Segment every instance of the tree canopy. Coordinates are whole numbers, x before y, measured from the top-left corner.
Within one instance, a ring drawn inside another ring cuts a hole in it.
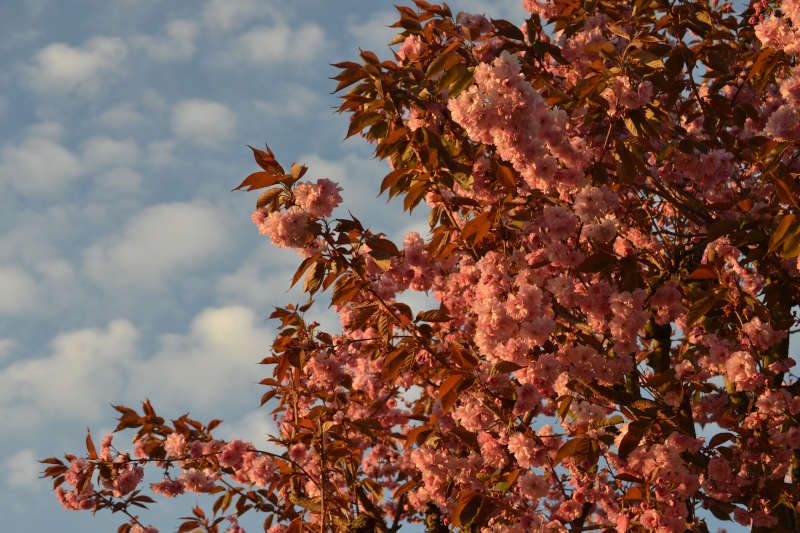
[[[315,531],[396,533],[404,523],[422,522],[429,532],[706,532],[708,514],[762,531],[800,531],[800,387],[789,350],[800,286],[800,182],[800,0],[754,2],[738,12],[730,2],[699,0],[523,0],[530,17],[521,23],[452,12],[449,7],[416,0],[413,7],[398,6],[396,50],[389,61],[362,50],[357,61],[335,64],[342,112],[350,118],[347,136],[361,135],[390,166],[379,193],[400,198],[412,217],[427,217],[429,234],[408,233],[399,244],[355,217],[331,217],[345,192],[329,179],[303,180],[307,168],[295,162],[287,172],[269,148],[252,150],[259,168],[236,188],[261,191],[251,219],[275,246],[295,248],[303,258],[290,284],[301,283],[309,301],[274,310],[280,329],[265,364],[263,406],[272,407],[280,432],[272,439],[284,452],[264,452],[257,443],[213,438],[217,420],[205,424],[184,416],[168,423],[145,401],[140,412],[120,405],[118,431],[135,429],[133,456],[116,451],[109,434],[97,450],[88,436],[86,456],[45,459],[60,502],[69,509],[121,511],[129,515],[119,533],[157,531],[133,511],[154,502],[140,487],[145,465],[164,470],[164,479],[148,489],[167,498],[186,492],[214,494],[213,505],[184,518],[180,531],[242,531],[235,517],[262,512],[267,533]],[[307,310],[319,304],[332,306],[341,319],[341,331],[327,332],[304,318]],[[433,295],[439,306],[414,310],[401,299],[414,290]]]

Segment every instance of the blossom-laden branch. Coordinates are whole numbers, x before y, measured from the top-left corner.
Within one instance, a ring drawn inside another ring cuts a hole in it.
[[[352,216],[333,218],[345,192],[329,178],[303,179],[309,169],[296,163],[286,172],[270,149],[252,151],[261,170],[248,176],[237,189],[262,190],[250,219],[274,245],[298,250],[303,258],[290,284],[302,282],[309,301],[274,310],[280,327],[269,356],[261,405],[272,409],[282,453],[258,451],[250,442],[214,440],[209,426],[183,417],[168,425],[145,402],[144,415],[120,406],[120,430],[136,429],[134,458],[87,444],[87,458],[47,459],[59,499],[70,509],[126,511],[129,531],[144,527],[131,509],[152,502],[137,490],[145,464],[154,463],[165,475],[149,489],[167,498],[187,491],[216,494],[212,517],[196,507],[181,529],[217,531],[231,509],[230,530],[242,531],[235,518],[251,510],[266,514],[269,533],[398,531],[405,522],[423,522],[428,530],[492,533],[533,531],[706,532],[705,513],[763,531],[798,531],[800,490],[800,383],[793,373],[787,334],[798,328],[800,232],[800,128],[800,1],[762,1],[737,14],[729,3],[694,0],[623,3],[523,0],[530,17],[519,26],[415,0],[416,9],[398,5],[397,50],[389,61],[362,50],[359,62],[339,62],[336,91],[346,90],[339,111],[350,115],[348,136],[361,135],[390,166],[379,192],[402,199],[405,211],[428,217],[429,234],[408,233],[398,245]],[[341,331],[329,334],[304,315],[324,295],[341,319]],[[421,292],[438,300],[437,308],[413,312],[407,297]]]

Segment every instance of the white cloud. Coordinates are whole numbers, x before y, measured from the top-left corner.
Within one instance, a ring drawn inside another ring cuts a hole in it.
[[[98,187],[126,193],[136,193],[141,191],[142,183],[142,175],[130,168],[124,167],[116,167],[95,178],[95,182]]]
[[[36,53],[31,64],[26,67],[28,81],[34,89],[44,92],[92,92],[111,79],[122,74],[122,65],[127,55],[127,45],[119,38],[96,37],[87,41],[81,47],[74,47],[64,43],[52,43]]]
[[[167,61],[188,60],[193,56],[196,50],[195,41],[198,30],[198,22],[182,19],[169,22],[165,29],[165,36],[159,37],[148,35],[136,35],[132,40],[133,45],[144,50],[150,58],[159,61]]]
[[[97,136],[89,139],[84,143],[83,152],[84,161],[86,166],[95,169],[132,164],[139,160],[140,152],[137,142],[131,138],[119,140],[103,136]]]
[[[45,121],[41,122],[35,123],[26,128],[27,136],[33,138],[42,138],[54,141],[60,141],[64,132],[64,127],[60,123],[52,121]]]
[[[38,476],[43,467],[38,462],[37,456],[33,450],[29,448],[25,448],[12,455],[2,462],[2,469],[5,473],[4,477],[7,485],[14,488],[20,488],[30,490],[39,490],[42,484]]]
[[[133,105],[129,103],[115,105],[102,113],[97,119],[98,122],[107,127],[122,130],[129,130],[139,126],[146,122],[145,115],[134,109]]]
[[[142,91],[141,95],[142,105],[147,109],[154,112],[161,113],[168,111],[169,105],[165,98],[155,89],[149,88]]]
[[[46,421],[65,417],[83,420],[94,420],[106,413],[108,402],[120,400],[120,392],[124,384],[124,371],[136,355],[135,347],[138,339],[138,330],[127,320],[114,320],[104,329],[88,328],[58,335],[52,342],[51,351],[46,357],[27,359],[13,363],[0,371],[0,411],[6,424],[12,427],[29,427]]]
[[[95,244],[84,252],[84,262],[86,273],[92,281],[106,288],[139,289],[158,289],[171,277],[194,266],[204,264],[209,257],[223,254],[226,248],[225,218],[220,210],[205,203],[165,203],[146,208],[127,223],[121,233],[106,242]]]
[[[35,311],[39,305],[42,294],[36,280],[27,271],[15,266],[0,267],[0,315],[25,315]]]
[[[291,251],[274,248],[266,240],[261,243],[262,249],[250,255],[247,259],[235,272],[222,276],[217,283],[217,294],[221,302],[246,305],[258,309],[266,309],[276,302],[297,300],[301,299],[296,290],[289,296],[289,283],[300,261],[299,256]],[[300,281],[298,287],[303,287]]]
[[[311,23],[304,24],[296,30],[284,23],[271,26],[259,26],[240,36],[236,41],[232,57],[252,63],[267,64],[290,62],[307,62],[312,59],[324,48],[325,38],[324,31],[319,25]]]
[[[303,85],[294,83],[287,85],[280,90],[280,94],[276,96],[269,101],[258,100],[254,102],[254,108],[266,114],[276,116],[298,117],[309,116],[319,109],[321,102],[318,92]]]
[[[262,17],[268,13],[275,13],[275,8],[263,0],[209,0],[204,11],[203,16],[205,23],[212,27],[224,30],[229,30],[234,29],[245,23]]]
[[[63,126],[54,122],[45,122],[29,126],[27,138],[17,145],[8,144],[0,148],[0,185],[4,184],[24,195],[52,195],[62,192],[65,187],[83,175],[106,168],[131,165],[140,160],[141,149],[133,138],[115,139],[104,136],[91,137],[83,145],[82,155],[78,156],[58,141],[63,133]]]
[[[17,341],[14,339],[8,338],[0,339],[0,362],[8,358],[17,344]]]
[[[110,418],[109,403],[133,405],[148,397],[163,415],[176,414],[191,409],[196,416],[201,412],[225,417],[227,408],[239,414],[244,406],[257,406],[261,377],[269,374],[271,368],[257,364],[266,354],[273,337],[261,318],[251,310],[241,306],[207,308],[197,314],[185,334],[161,334],[151,355],[143,353],[138,347],[140,332],[129,320],[114,319],[104,328],[89,328],[66,332],[55,337],[46,355],[15,362],[0,369],[0,413],[6,430],[40,427],[56,421],[78,421],[87,424]],[[262,422],[253,417],[247,417],[236,426],[249,437],[261,431]]]
[[[214,147],[217,143],[225,141],[232,137],[236,123],[236,116],[229,108],[218,102],[200,99],[189,99],[179,102],[174,108],[172,114],[172,129],[176,136],[202,146],[209,147]]]
[[[268,368],[257,364],[266,354],[272,338],[262,319],[251,310],[240,306],[230,306],[206,309],[197,315],[187,335],[162,335],[160,351],[132,369],[129,397],[132,402],[147,396],[159,405],[165,405],[174,410],[184,410],[190,408],[194,411],[213,408],[218,414],[226,406],[250,402],[257,407],[260,378],[268,374]]]
[[[33,135],[29,137],[17,145],[7,144],[0,149],[0,184],[5,184],[25,195],[49,194],[60,192],[65,186],[83,173],[82,165],[79,159],[69,150],[57,142],[47,138]]]
[[[147,153],[146,162],[150,165],[157,168],[162,167],[176,163],[177,159],[173,152],[176,146],[176,142],[173,140],[160,140],[150,142],[147,146]]]
[[[397,11],[381,11],[373,14],[367,19],[362,21],[358,21],[352,16],[346,26],[347,31],[352,35],[362,49],[370,50],[381,56],[385,56],[389,55],[388,45],[394,38],[399,33],[404,29],[400,28],[393,28],[389,27],[398,20],[400,15]]]

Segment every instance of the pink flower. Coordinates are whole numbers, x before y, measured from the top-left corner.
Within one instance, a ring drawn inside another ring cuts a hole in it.
[[[294,188],[295,203],[313,216],[318,217],[323,217],[330,216],[334,208],[340,204],[342,199],[339,193],[342,189],[334,182],[324,178],[320,178],[315,185],[307,182],[297,183]]]
[[[230,442],[224,447],[219,462],[224,467],[229,467],[237,470],[241,468],[243,460],[243,456],[253,445],[237,439]]]
[[[752,344],[757,348],[764,350],[781,341],[786,335],[785,331],[774,331],[769,323],[764,323],[757,317],[755,317],[742,326],[742,330],[747,336]]]
[[[549,483],[546,478],[529,471],[521,474],[519,477],[517,482],[521,495],[527,499],[536,501],[546,496],[549,491]]]
[[[134,525],[130,531],[130,533],[159,533],[158,529],[152,526],[148,526],[143,528],[142,527],[138,525]]]
[[[657,311],[656,323],[660,325],[668,324],[676,319],[683,311],[682,296],[675,283],[669,283],[658,288],[655,293],[651,296],[649,303]]]
[[[648,509],[640,515],[640,521],[643,527],[651,529],[656,527],[658,524],[658,514],[656,510],[652,509]]]
[[[291,447],[289,451],[289,458],[296,462],[302,462],[305,458],[307,453],[307,449],[305,445],[300,443]]]
[[[411,33],[404,41],[401,45],[397,53],[401,60],[417,56],[424,50],[424,46],[419,36]]]
[[[185,490],[192,492],[199,493],[209,492],[213,489],[215,480],[211,478],[202,472],[198,471],[189,471],[181,474],[181,480],[183,481]]]
[[[784,18],[774,16],[770,16],[765,18],[755,26],[755,33],[758,39],[762,42],[763,46],[781,49],[788,45],[791,41],[793,37],[792,31]]]
[[[121,497],[133,491],[142,479],[144,474],[144,469],[131,463],[128,463],[117,475],[113,482],[113,493],[115,497]]]
[[[465,27],[476,30],[480,33],[488,33],[492,28],[491,24],[485,16],[476,14],[470,14],[462,12],[458,14],[457,21],[460,24]]]
[[[168,454],[173,457],[180,457],[184,455],[184,449],[186,441],[183,435],[176,432],[174,432],[169,434],[165,440],[164,447]]]
[[[101,443],[99,456],[101,460],[105,461],[109,461],[112,459],[110,450],[113,437],[113,434],[107,434],[103,439]]]
[[[736,390],[752,390],[753,386],[752,382],[752,378],[756,376],[757,372],[756,364],[753,358],[748,352],[742,351],[738,351],[731,354],[725,365],[728,380],[735,384]]]
[[[184,485],[181,480],[163,479],[161,482],[150,485],[151,490],[155,493],[170,498],[184,493]]]
[[[273,244],[282,248],[288,247],[295,248],[302,248],[305,244],[308,237],[308,218],[304,210],[298,206],[293,206],[284,212],[274,212],[269,215],[259,227],[260,232],[269,236]]]
[[[782,105],[770,115],[764,128],[764,133],[769,136],[780,141],[791,141],[800,137],[800,115],[795,106],[786,105]]]
[[[65,475],[65,481],[70,484],[76,487],[84,476],[87,468],[89,464],[83,459],[73,459]]]
[[[65,509],[72,510],[88,510],[93,508],[95,503],[95,494],[91,483],[89,483],[84,491],[80,495],[73,491],[65,491],[61,485],[55,489],[56,497]]]

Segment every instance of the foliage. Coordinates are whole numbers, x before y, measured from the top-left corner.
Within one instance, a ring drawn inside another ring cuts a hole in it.
[[[280,322],[261,403],[275,405],[282,455],[259,451],[250,442],[214,440],[212,428],[184,416],[167,424],[145,401],[143,414],[121,406],[118,430],[135,429],[135,458],[113,452],[107,436],[98,454],[87,438],[87,458],[46,459],[59,497],[67,508],[124,511],[132,518],[119,532],[143,530],[131,508],[153,502],[136,489],[148,461],[165,470],[165,479],[151,490],[168,497],[188,490],[216,495],[210,514],[196,507],[179,531],[218,531],[226,513],[233,513],[231,531],[241,531],[234,518],[252,510],[267,514],[263,530],[275,533],[306,531],[397,532],[403,522],[423,521],[428,531],[707,531],[703,512],[764,531],[797,531],[800,508],[800,390],[788,349],[800,285],[798,204],[800,69],[797,65],[800,1],[765,1],[736,14],[730,3],[701,1],[524,0],[531,16],[520,26],[415,0],[416,8],[400,6],[394,61],[362,50],[359,62],[338,63],[337,91],[345,91],[339,111],[350,115],[349,136],[361,134],[391,166],[379,189],[431,224],[429,236],[407,235],[400,247],[354,218],[331,218],[341,190],[331,180],[302,181],[306,168],[295,163],[287,173],[270,150],[252,149],[260,168],[236,188],[263,189],[251,219],[275,245],[295,248],[304,256],[291,284],[302,280],[308,303],[278,309],[270,316]],[[334,335],[303,319],[315,298],[328,302],[341,316],[342,332]],[[441,306],[415,312],[398,298],[416,290],[434,294]]]

